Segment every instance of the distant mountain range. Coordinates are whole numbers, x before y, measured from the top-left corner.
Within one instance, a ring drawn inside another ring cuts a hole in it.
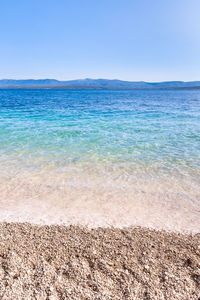
[[[113,80],[107,79],[92,79],[86,78],[88,79],[82,79],[65,81],[61,81],[54,79],[38,79],[36,80],[32,79],[18,80],[8,79],[4,79],[0,80],[0,88],[52,88],[65,89],[82,88],[89,89],[93,88],[102,89],[151,89],[174,88],[200,88],[200,81],[193,81],[189,82],[179,81],[155,82],[133,81],[125,81],[114,79]]]

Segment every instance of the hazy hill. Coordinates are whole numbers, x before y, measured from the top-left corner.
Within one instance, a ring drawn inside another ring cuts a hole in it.
[[[116,79],[111,80],[107,79],[92,79],[86,78],[88,79],[82,79],[65,81],[61,81],[54,79],[36,79],[38,80],[30,79],[22,80],[4,79],[0,80],[0,88],[26,88],[30,87],[37,88],[73,88],[77,87],[82,88],[108,88],[139,89],[144,89],[167,88],[183,88],[200,87],[200,81],[193,81],[189,82],[179,81],[157,82],[129,81],[124,81]]]

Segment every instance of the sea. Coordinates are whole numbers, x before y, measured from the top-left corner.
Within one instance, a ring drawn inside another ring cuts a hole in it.
[[[131,90],[75,89],[71,90],[43,89],[0,89],[0,221],[13,222],[29,222],[37,224],[49,224],[78,225],[92,227],[109,227],[142,226],[158,229],[193,233],[200,232],[200,90]]]

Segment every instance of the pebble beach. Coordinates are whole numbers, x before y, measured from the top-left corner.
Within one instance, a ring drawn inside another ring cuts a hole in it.
[[[200,234],[188,235],[152,230],[140,227],[119,229],[115,228],[103,228],[89,229],[85,227],[71,226],[66,227],[53,225],[47,226],[32,225],[28,223],[4,223],[0,223],[0,299],[4,300],[19,299],[55,300],[62,299],[100,299],[104,300],[113,299],[199,299],[200,295]]]

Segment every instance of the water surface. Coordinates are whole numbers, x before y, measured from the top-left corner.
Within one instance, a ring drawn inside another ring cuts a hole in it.
[[[140,225],[177,230],[199,231],[200,201],[200,91],[195,90],[62,90],[0,90],[0,220],[29,221],[36,223],[78,223],[93,226],[113,225],[117,226],[132,225]]]

